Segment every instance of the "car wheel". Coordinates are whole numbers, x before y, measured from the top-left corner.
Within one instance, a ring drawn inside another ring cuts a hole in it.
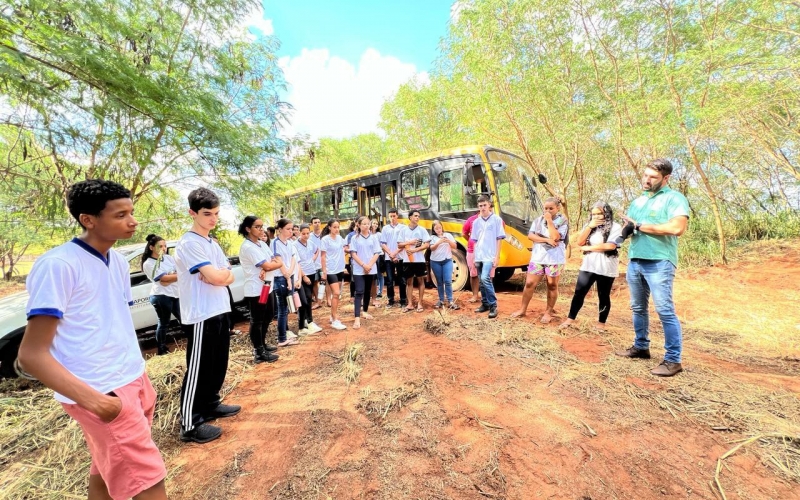
[[[22,335],[20,331],[20,335],[9,342],[0,352],[0,378],[17,378],[18,374],[15,370],[14,365],[17,358],[19,348],[21,341]]]

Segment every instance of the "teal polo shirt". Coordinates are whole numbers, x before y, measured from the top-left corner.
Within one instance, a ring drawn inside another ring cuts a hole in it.
[[[632,202],[627,213],[629,218],[643,224],[663,224],[678,216],[689,216],[689,209],[688,200],[680,193],[665,186],[654,194],[644,193]],[[628,254],[629,259],[635,258],[651,260],[668,260],[678,267],[678,237],[666,235],[661,236],[642,233],[637,231],[633,235]]]

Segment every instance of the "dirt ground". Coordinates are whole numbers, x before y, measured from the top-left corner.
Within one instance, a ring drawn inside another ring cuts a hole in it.
[[[592,330],[597,299],[590,295],[579,318],[579,327],[559,333],[555,324],[539,325],[544,293],[540,287],[523,322],[507,318],[518,306],[523,275],[518,273],[499,293],[500,318],[492,322],[471,311],[470,291],[457,294],[462,310],[442,316],[431,310],[436,290],[426,290],[424,314],[374,308],[375,319],[360,329],[309,336],[298,346],[281,350],[278,363],[256,365],[225,401],[242,405],[242,414],[222,422],[223,438],[207,445],[185,445],[172,462],[168,488],[175,498],[436,498],[581,499],[722,498],[713,485],[718,459],[739,441],[755,434],[779,431],[797,437],[800,426],[800,375],[799,252],[788,246],[772,256],[766,269],[757,249],[733,265],[679,273],[674,294],[685,334],[684,374],[661,380],[648,373],[663,352],[659,322],[653,323],[653,361],[617,359],[611,351],[628,346],[633,338],[627,292],[623,279],[615,290],[608,332]],[[718,477],[727,499],[800,499],[800,485],[769,462],[769,448],[744,447],[723,462]],[[347,385],[339,362],[351,344],[362,344],[359,378]],[[578,260],[564,279],[558,309],[566,314]],[[779,409],[756,421],[749,417],[776,402]],[[750,408],[737,394],[754,394],[763,399]],[[315,310],[317,323],[327,327],[327,308]],[[520,343],[519,330],[534,332]],[[741,407],[740,415],[726,407]],[[346,315],[352,325],[351,305]]]

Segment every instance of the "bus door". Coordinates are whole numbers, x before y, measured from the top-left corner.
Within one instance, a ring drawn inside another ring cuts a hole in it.
[[[383,205],[384,224],[388,223],[388,211],[392,208],[397,208],[397,188],[396,181],[393,180],[382,183],[383,197],[382,195]]]
[[[368,188],[359,186],[358,189],[358,214],[363,215],[369,215],[370,213],[369,209]]]

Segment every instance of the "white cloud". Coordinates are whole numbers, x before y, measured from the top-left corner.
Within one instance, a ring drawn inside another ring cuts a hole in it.
[[[270,36],[274,34],[273,24],[271,19],[265,19],[263,9],[260,5],[253,9],[243,21],[242,24],[246,27],[255,29],[261,32],[262,36]]]
[[[298,57],[282,57],[279,62],[289,86],[287,100],[295,108],[291,117],[291,123],[284,132],[290,136],[299,133],[309,134],[312,139],[327,137],[341,138],[356,134],[377,131],[381,106],[401,85],[413,77],[428,79],[426,72],[418,74],[415,64],[405,63],[394,57],[380,54],[377,50],[369,48],[362,55],[357,67],[342,58],[331,55],[327,49],[303,49]]]

